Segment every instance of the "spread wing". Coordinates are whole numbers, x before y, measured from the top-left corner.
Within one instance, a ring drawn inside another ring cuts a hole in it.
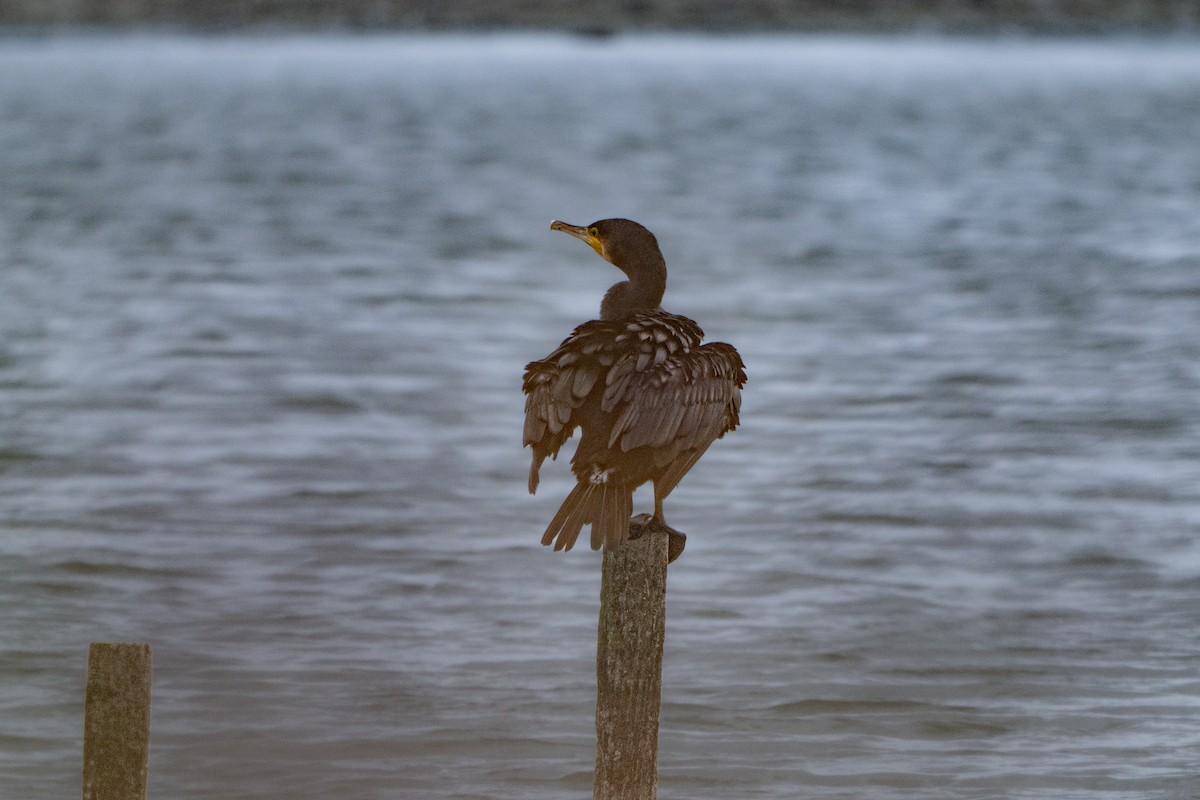
[[[603,410],[615,412],[617,416],[609,437],[609,446],[628,452],[640,447],[651,447],[656,464],[665,470],[656,481],[656,493],[665,498],[714,441],[739,425],[741,390],[746,381],[743,361],[735,349],[726,343],[711,343],[671,355],[660,363],[641,370],[631,358],[622,359],[608,372],[608,386],[603,401]]]
[[[547,457],[554,457],[580,424],[577,412],[592,391],[607,373],[617,357],[617,341],[620,326],[606,321],[591,321],[580,326],[547,358],[527,364],[523,385],[526,396],[524,435],[524,445],[533,448],[533,459],[529,480],[529,492],[536,493],[539,467]]]
[[[660,311],[638,313],[619,321],[592,321],[579,326],[548,358],[528,364],[523,384],[527,400],[523,443],[534,450],[528,489],[536,491],[540,466],[548,456],[553,458],[583,420],[581,409],[590,400],[612,421],[607,444],[610,450],[628,452],[643,447],[651,447],[656,465],[665,471],[655,482],[662,497],[669,493],[714,440],[737,427],[742,388],[746,378],[741,358],[732,346],[720,342],[700,346],[703,332],[692,320]]]

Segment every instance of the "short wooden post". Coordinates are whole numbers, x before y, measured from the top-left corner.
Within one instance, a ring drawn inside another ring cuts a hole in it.
[[[83,800],[145,800],[147,793],[152,671],[150,644],[143,643],[91,643],[89,650],[85,711],[83,758]]]
[[[594,800],[654,800],[656,796],[659,716],[661,699],[669,529],[655,519],[646,524],[635,520],[632,535],[639,537],[604,553],[597,653],[597,753],[594,782]]]

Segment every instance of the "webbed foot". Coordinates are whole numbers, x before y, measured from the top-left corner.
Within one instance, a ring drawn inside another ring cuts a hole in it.
[[[682,553],[686,545],[686,535],[668,526],[661,520],[649,514],[642,513],[631,518],[629,540],[639,539],[656,526],[668,535],[668,563],[674,562]]]

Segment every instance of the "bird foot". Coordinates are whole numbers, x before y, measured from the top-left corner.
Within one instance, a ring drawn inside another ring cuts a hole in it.
[[[663,522],[652,515],[643,513],[631,518],[629,540],[637,540],[653,529],[658,529],[668,534],[668,563],[674,562],[682,553],[686,545],[686,535],[669,527]]]

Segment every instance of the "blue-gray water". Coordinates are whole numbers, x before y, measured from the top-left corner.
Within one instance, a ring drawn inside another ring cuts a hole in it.
[[[740,348],[750,369],[741,429],[716,445],[667,503],[670,522],[691,534],[686,555],[671,568],[661,741],[661,798],[1194,798],[1200,795],[1200,55],[1196,42],[1016,42],[812,38],[583,40],[506,35],[498,38],[60,39],[0,41],[0,797],[49,799],[78,793],[87,642],[142,640],[154,645],[155,688],[150,790],[154,798],[565,798],[590,794],[599,557],[547,552],[537,540],[568,487],[565,463],[551,464],[538,497],[526,495],[520,370],[593,313],[616,272],[575,240],[548,231],[549,220],[632,216],[656,231],[673,271],[666,305]]]

